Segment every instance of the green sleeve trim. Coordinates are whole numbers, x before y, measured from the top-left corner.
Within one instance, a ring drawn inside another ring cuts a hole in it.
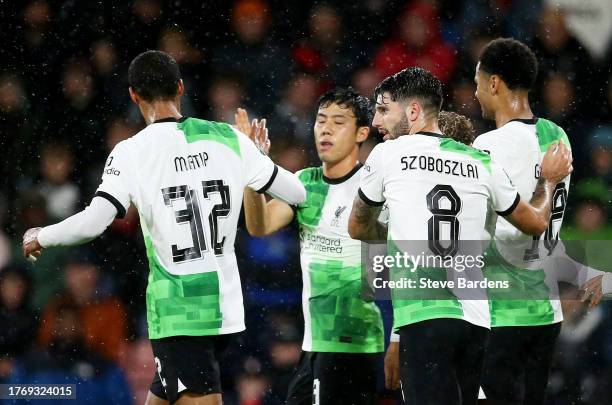
[[[237,135],[228,124],[215,122],[192,118],[189,118],[184,121],[177,124],[178,129],[183,132],[188,143],[191,143],[204,140],[218,142],[228,147],[232,150],[239,156],[241,156],[239,141]]]
[[[546,152],[551,144],[556,141],[561,141],[565,144],[572,149],[567,135],[563,129],[551,121],[545,119],[539,118],[536,124],[536,131],[538,138],[540,149],[543,153]]]
[[[298,224],[312,227],[318,226],[322,213],[326,197],[330,186],[323,180],[323,174],[322,167],[315,168],[306,168],[299,173],[298,177],[304,186],[307,194],[306,199],[303,203],[298,206],[297,213]]]
[[[491,158],[489,154],[477,149],[466,145],[449,138],[440,138],[440,149],[444,151],[450,152],[457,153],[469,156],[481,162],[490,174],[491,172]]]

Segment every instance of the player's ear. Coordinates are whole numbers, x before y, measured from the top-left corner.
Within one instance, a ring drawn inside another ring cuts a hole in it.
[[[408,121],[412,122],[416,121],[419,117],[421,113],[421,108],[419,104],[416,100],[413,100],[413,101],[409,103],[406,109],[406,114]]]
[[[177,96],[180,97],[184,94],[184,85],[182,79],[179,79],[179,81],[177,87]]]
[[[137,94],[131,86],[130,86],[128,90],[129,90],[130,97],[133,103],[138,104],[139,102],[139,98]]]
[[[491,75],[489,78],[489,91],[492,95],[496,95],[498,94],[500,90],[501,80],[499,76],[495,75]]]
[[[359,143],[363,142],[367,139],[369,135],[370,129],[368,126],[362,126],[357,129],[357,131],[356,142]]]

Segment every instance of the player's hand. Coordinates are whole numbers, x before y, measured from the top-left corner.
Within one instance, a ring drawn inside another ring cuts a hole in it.
[[[583,295],[580,301],[587,303],[590,308],[592,308],[599,304],[602,298],[608,291],[604,291],[604,275],[599,275],[588,280],[581,288]]]
[[[268,134],[268,130],[266,126],[266,118],[259,121],[254,118],[250,124],[248,114],[243,108],[238,108],[235,117],[236,127],[250,138],[261,152],[267,155],[270,149],[271,145]]]
[[[39,243],[37,237],[39,233],[42,228],[39,227],[35,228],[31,228],[26,231],[23,237],[22,247],[24,256],[31,261],[35,261],[42,253],[42,247]]]
[[[399,342],[391,342],[388,347],[385,355],[384,362],[385,388],[392,390],[400,389],[400,372],[399,349]]]
[[[542,160],[541,177],[550,182],[557,183],[561,181],[573,171],[571,150],[562,142],[552,142]]]

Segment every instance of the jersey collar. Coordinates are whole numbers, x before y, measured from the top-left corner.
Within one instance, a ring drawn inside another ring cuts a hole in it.
[[[153,124],[157,123],[176,122],[181,122],[185,121],[188,117],[186,116],[182,116],[182,117],[178,119],[174,117],[170,117],[159,119],[154,121]]]
[[[420,131],[416,133],[415,134],[415,135],[419,135],[430,136],[441,138],[446,138],[446,136],[442,134],[431,132],[424,131]]]
[[[520,119],[518,118],[510,120],[509,122],[518,122],[523,123],[529,125],[535,125],[538,119],[537,117],[532,117],[534,118],[526,119]]]
[[[329,178],[323,175],[323,179],[326,183],[331,184],[338,184],[342,183],[352,177],[363,165],[363,164],[359,162],[350,172],[343,176],[338,178]]]

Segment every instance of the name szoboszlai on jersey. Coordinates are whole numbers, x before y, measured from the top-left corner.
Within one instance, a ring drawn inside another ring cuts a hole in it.
[[[428,255],[441,256],[454,255],[453,249],[444,243],[456,245],[458,241],[475,241],[477,251],[471,250],[474,255],[480,254],[493,235],[489,225],[496,212],[504,215],[509,214],[519,202],[519,196],[503,169],[492,161],[489,155],[448,138],[432,133],[419,133],[412,135],[406,135],[378,145],[372,151],[363,170],[359,193],[364,202],[373,205],[381,205],[386,202],[389,210],[388,241],[390,246],[407,241],[423,242]],[[490,327],[490,320],[486,292],[473,296],[481,299],[463,299],[451,289],[440,288],[443,298],[408,299],[398,290],[392,290],[394,313],[394,328],[430,319],[441,318],[463,319],[477,326]],[[470,279],[479,280],[483,278],[481,269],[471,269]],[[443,273],[441,277],[450,279],[456,275]]]
[[[231,333],[245,330],[241,287],[234,247],[237,225],[245,185],[257,190],[269,185],[278,169],[268,157],[261,154],[247,137],[226,124],[185,117],[179,120],[169,119],[150,125],[134,136],[118,144],[109,156],[97,194],[114,201],[119,213],[125,213],[131,202],[138,210],[150,268],[146,297],[149,338],[153,339],[181,335],[197,336]]]

